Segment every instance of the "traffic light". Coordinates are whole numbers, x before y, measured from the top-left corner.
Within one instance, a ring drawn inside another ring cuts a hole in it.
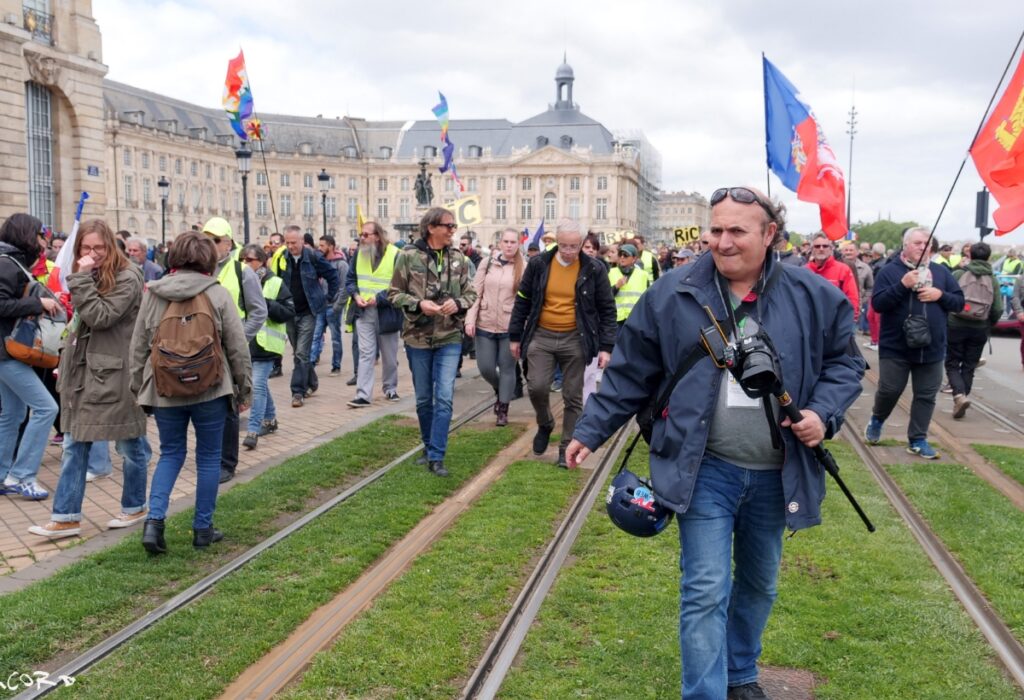
[[[994,230],[988,224],[988,217],[989,193],[987,189],[983,187],[983,189],[977,193],[976,204],[976,221],[975,225],[979,230],[980,235],[979,240],[983,240],[985,236],[990,234]]]

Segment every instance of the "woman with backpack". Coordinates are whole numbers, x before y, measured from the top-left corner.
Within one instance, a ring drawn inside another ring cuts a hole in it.
[[[0,494],[17,495],[30,500],[43,500],[50,494],[36,483],[36,476],[43,457],[50,428],[57,413],[57,405],[33,367],[11,357],[0,342],[0,479]],[[40,248],[38,236],[42,230],[41,220],[24,213],[16,213],[7,219],[0,228],[0,341],[9,336],[19,318],[46,313],[52,315],[58,312],[59,302],[49,297],[30,296],[26,294],[31,277],[26,268],[37,260]],[[31,415],[20,440],[17,440],[18,428],[30,409]]]
[[[142,544],[153,555],[165,552],[164,524],[171,492],[186,456],[186,441],[189,422],[193,425],[197,479],[195,512],[193,518],[193,546],[200,549],[222,539],[222,533],[212,526],[219,481],[223,427],[232,401],[243,412],[252,400],[252,369],[247,342],[235,301],[214,277],[219,255],[212,241],[201,232],[187,232],[177,237],[167,254],[168,272],[162,279],[151,282],[143,299],[131,342],[131,383],[140,405],[152,407],[160,437],[160,455],[152,480],[148,518],[145,523]]]
[[[495,410],[497,427],[507,426],[509,405],[514,396],[516,360],[509,350],[508,327],[517,289],[526,263],[521,247],[519,230],[508,228],[501,232],[498,244],[486,262],[482,262],[477,271],[473,283],[478,295],[477,299],[467,314],[464,330],[466,335],[476,339],[477,364],[483,378],[493,387],[496,397]]]
[[[962,419],[971,403],[968,397],[972,387],[974,373],[993,327],[1002,316],[1003,304],[998,280],[994,275],[990,262],[991,248],[987,243],[979,242],[970,246],[970,260],[966,267],[957,269],[952,273],[964,293],[965,305],[962,311],[949,313],[947,323],[947,345],[945,361],[945,369],[952,392],[954,405],[953,418],[957,420]]]
[[[146,438],[146,417],[132,393],[126,371],[130,340],[143,293],[143,278],[140,270],[118,249],[113,232],[103,220],[95,219],[82,224],[75,238],[72,270],[66,279],[75,311],[66,336],[59,366],[57,388],[61,403],[61,419],[64,436],[62,465],[50,523],[29,528],[29,533],[54,539],[79,535],[90,450],[95,442],[116,441],[116,451],[124,457],[121,514],[107,524],[112,528],[127,527],[144,519],[147,471],[151,453]]]

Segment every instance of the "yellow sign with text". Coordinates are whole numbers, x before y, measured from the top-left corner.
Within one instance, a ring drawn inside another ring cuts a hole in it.
[[[455,217],[456,223],[461,227],[476,225],[482,222],[482,217],[480,205],[480,199],[477,194],[457,200],[445,208],[452,212]]]
[[[674,238],[677,246],[684,246],[688,244],[699,240],[701,231],[699,226],[689,226],[691,227],[675,228],[674,231]]]

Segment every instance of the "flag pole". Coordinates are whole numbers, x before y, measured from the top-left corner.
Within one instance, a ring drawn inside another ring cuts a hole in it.
[[[1024,29],[1022,31],[986,108],[983,113],[976,131],[969,144],[973,146],[983,128],[988,115],[1010,68],[1024,39]],[[925,255],[929,255],[931,243],[936,229],[950,199],[954,189],[965,166],[970,151],[969,147],[962,161],[937,217],[923,251],[915,266],[920,267]]]
[[[260,129],[258,140],[260,153],[264,168],[265,175],[267,180],[268,194],[274,225],[274,233],[281,233],[277,221],[270,176],[263,142],[263,135]],[[262,126],[253,105],[252,119],[258,122]],[[251,82],[246,69],[246,80],[249,84],[250,94],[252,91],[251,86]],[[246,130],[243,124],[243,130]]]
[[[763,51],[761,52],[762,62],[763,88],[765,122],[764,120],[766,136],[766,149],[767,147],[768,111],[767,92],[764,88],[765,80],[765,73],[764,69],[765,55]],[[770,178],[771,170],[766,156],[766,173],[767,197],[771,200],[771,187]]]

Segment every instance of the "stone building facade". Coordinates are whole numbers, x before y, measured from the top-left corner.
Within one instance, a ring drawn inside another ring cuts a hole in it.
[[[679,191],[660,193],[655,200],[653,234],[655,240],[670,243],[674,241],[674,229],[697,226],[704,230],[710,225],[710,207],[706,198],[700,193]]]

